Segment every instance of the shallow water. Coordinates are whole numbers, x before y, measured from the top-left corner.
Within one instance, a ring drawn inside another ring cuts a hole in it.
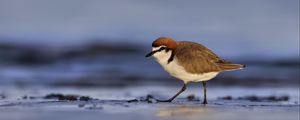
[[[276,119],[299,120],[299,88],[271,88],[219,87],[208,87],[208,100],[209,104],[205,106],[201,104],[202,100],[202,88],[197,86],[191,85],[186,92],[181,95],[171,103],[160,103],[134,102],[128,103],[127,100],[138,99],[147,95],[150,94],[159,99],[165,99],[174,94],[180,86],[169,87],[167,86],[143,86],[137,87],[107,88],[61,88],[41,87],[39,86],[27,88],[4,87],[0,87],[2,94],[6,96],[4,99],[0,99],[0,119],[11,120],[16,120],[20,119],[24,120],[55,119],[71,119],[75,120],[84,119],[122,119],[126,120],[139,119],[186,119],[190,120],[203,119],[212,120],[223,119],[227,120],[238,119],[244,119],[248,120],[253,119]],[[222,100],[217,98],[228,95],[232,96],[234,98],[252,95],[261,96],[278,96],[285,95],[289,96],[289,101],[266,101],[234,100]],[[53,99],[48,100],[41,98],[50,93],[72,94],[89,96],[95,99],[90,101],[60,101]],[[197,99],[190,101],[185,97],[191,94],[195,94]],[[28,98],[24,99],[25,94]]]
[[[224,105],[209,105],[205,106],[201,105],[182,105],[156,104],[152,105],[152,104],[143,103],[136,105],[128,105],[124,106],[116,105],[111,105],[95,104],[102,107],[94,107],[91,109],[79,108],[75,105],[69,104],[66,105],[62,103],[63,104],[27,107],[0,108],[0,114],[2,119],[11,120],[16,120],[20,119],[29,120],[37,120],[41,119],[45,120],[56,119],[72,119],[76,120],[85,119],[122,119],[126,120],[139,119],[145,119],[149,120],[154,119],[186,119],[190,120],[203,119],[212,120],[223,119],[227,120],[238,119],[244,119],[248,120],[255,119],[276,119],[298,120],[299,116],[298,112],[299,106],[277,106],[257,107],[253,106],[249,107],[232,106]]]

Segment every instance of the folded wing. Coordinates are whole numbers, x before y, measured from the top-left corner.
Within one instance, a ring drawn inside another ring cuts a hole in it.
[[[200,44],[191,42],[183,41],[182,42],[178,42],[179,45],[175,51],[175,57],[178,58],[177,60],[180,64],[186,68],[187,72],[201,74],[201,73],[214,72],[228,71],[233,70],[240,69],[244,67],[244,65],[236,64],[234,64],[229,61],[223,60],[210,50],[204,46]]]

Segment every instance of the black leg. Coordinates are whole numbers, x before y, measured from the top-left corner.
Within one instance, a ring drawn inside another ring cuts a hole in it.
[[[171,98],[167,100],[158,100],[158,102],[171,102],[179,95],[184,91],[186,90],[186,85],[184,82],[184,84],[180,91],[177,93]]]
[[[207,104],[206,93],[206,81],[203,81],[204,93],[204,99],[203,104]]]

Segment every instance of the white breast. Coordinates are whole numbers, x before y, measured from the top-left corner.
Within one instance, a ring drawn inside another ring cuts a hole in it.
[[[176,56],[173,61],[168,64],[168,59],[169,59],[171,55],[171,51],[166,52],[164,49],[163,51],[159,52],[158,52],[153,55],[157,62],[171,75],[179,79],[184,81],[185,83],[192,82],[206,81],[211,79],[215,77],[218,73],[219,72],[212,72],[201,74],[196,74],[188,73],[184,68],[184,67],[179,65]],[[160,48],[158,46],[157,48],[153,48],[153,50],[156,50]]]

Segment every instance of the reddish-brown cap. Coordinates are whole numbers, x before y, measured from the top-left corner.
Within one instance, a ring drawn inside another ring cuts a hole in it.
[[[173,39],[169,37],[161,37],[157,38],[154,42],[153,40],[152,47],[156,47],[164,45],[165,46],[170,49],[176,49],[177,45],[176,41]]]

